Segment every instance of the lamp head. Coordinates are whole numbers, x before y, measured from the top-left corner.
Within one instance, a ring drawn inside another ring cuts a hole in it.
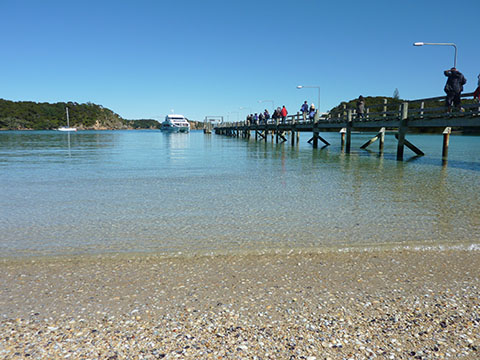
[[[424,44],[424,42],[416,42],[412,45],[417,46],[423,46]]]
[[[297,88],[297,89],[301,89],[304,87],[302,85],[298,85]]]

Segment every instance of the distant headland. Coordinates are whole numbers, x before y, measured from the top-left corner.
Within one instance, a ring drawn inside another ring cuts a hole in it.
[[[113,111],[100,105],[94,104],[89,102],[85,103],[69,102],[47,103],[40,103],[29,101],[13,101],[0,99],[0,130],[53,130],[66,125],[66,119],[65,108],[69,107],[70,125],[80,130],[109,130],[132,129],[156,129],[160,127],[160,123],[154,119],[146,119],[132,120],[124,119],[119,115]],[[192,129],[202,128],[204,124],[194,121],[190,121]]]

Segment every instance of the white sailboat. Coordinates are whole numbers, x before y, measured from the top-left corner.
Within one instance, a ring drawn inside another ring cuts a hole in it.
[[[67,126],[63,126],[57,129],[59,131],[69,132],[73,132],[77,131],[77,129],[73,127],[70,127],[69,122],[69,116],[68,107],[66,107],[66,108]]]

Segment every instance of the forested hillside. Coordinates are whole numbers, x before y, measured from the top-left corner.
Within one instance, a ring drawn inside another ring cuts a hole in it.
[[[0,99],[0,130],[23,130],[27,129],[38,130],[50,130],[59,128],[61,126],[66,126],[66,106],[69,110],[70,126],[75,127],[80,130],[93,129],[160,129],[160,121],[152,119],[126,120],[111,110],[102,106],[91,103],[80,104],[75,102],[41,103],[26,101],[17,102]],[[192,129],[199,129],[203,128],[203,123],[189,120]]]
[[[89,103],[81,104],[74,102],[70,102],[66,103],[62,102],[52,104],[48,103],[40,103],[24,101],[16,102],[0,99],[0,129],[27,129],[42,130],[55,129],[66,124],[66,106],[69,110],[70,126],[80,129],[118,129],[127,128],[125,121],[120,116],[109,109],[105,108],[100,105]]]

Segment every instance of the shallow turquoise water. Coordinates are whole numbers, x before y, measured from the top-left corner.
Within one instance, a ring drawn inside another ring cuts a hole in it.
[[[441,155],[442,137],[437,135],[408,135],[408,139],[425,152],[426,156],[417,158],[406,148],[406,162],[395,162],[396,141],[392,135],[387,135],[384,156],[379,156],[375,143],[368,152],[358,148],[373,135],[354,134],[351,155],[341,153],[339,133],[322,134],[333,146],[314,150],[307,142],[311,134],[302,134],[300,146],[267,143],[192,132],[188,134],[165,134],[158,131],[87,131],[68,134],[51,131],[21,132],[0,132],[0,249],[3,256],[52,255],[117,252],[210,253],[279,250],[368,248],[374,246],[476,246],[480,239],[480,136],[451,136],[448,165],[442,166]]]

